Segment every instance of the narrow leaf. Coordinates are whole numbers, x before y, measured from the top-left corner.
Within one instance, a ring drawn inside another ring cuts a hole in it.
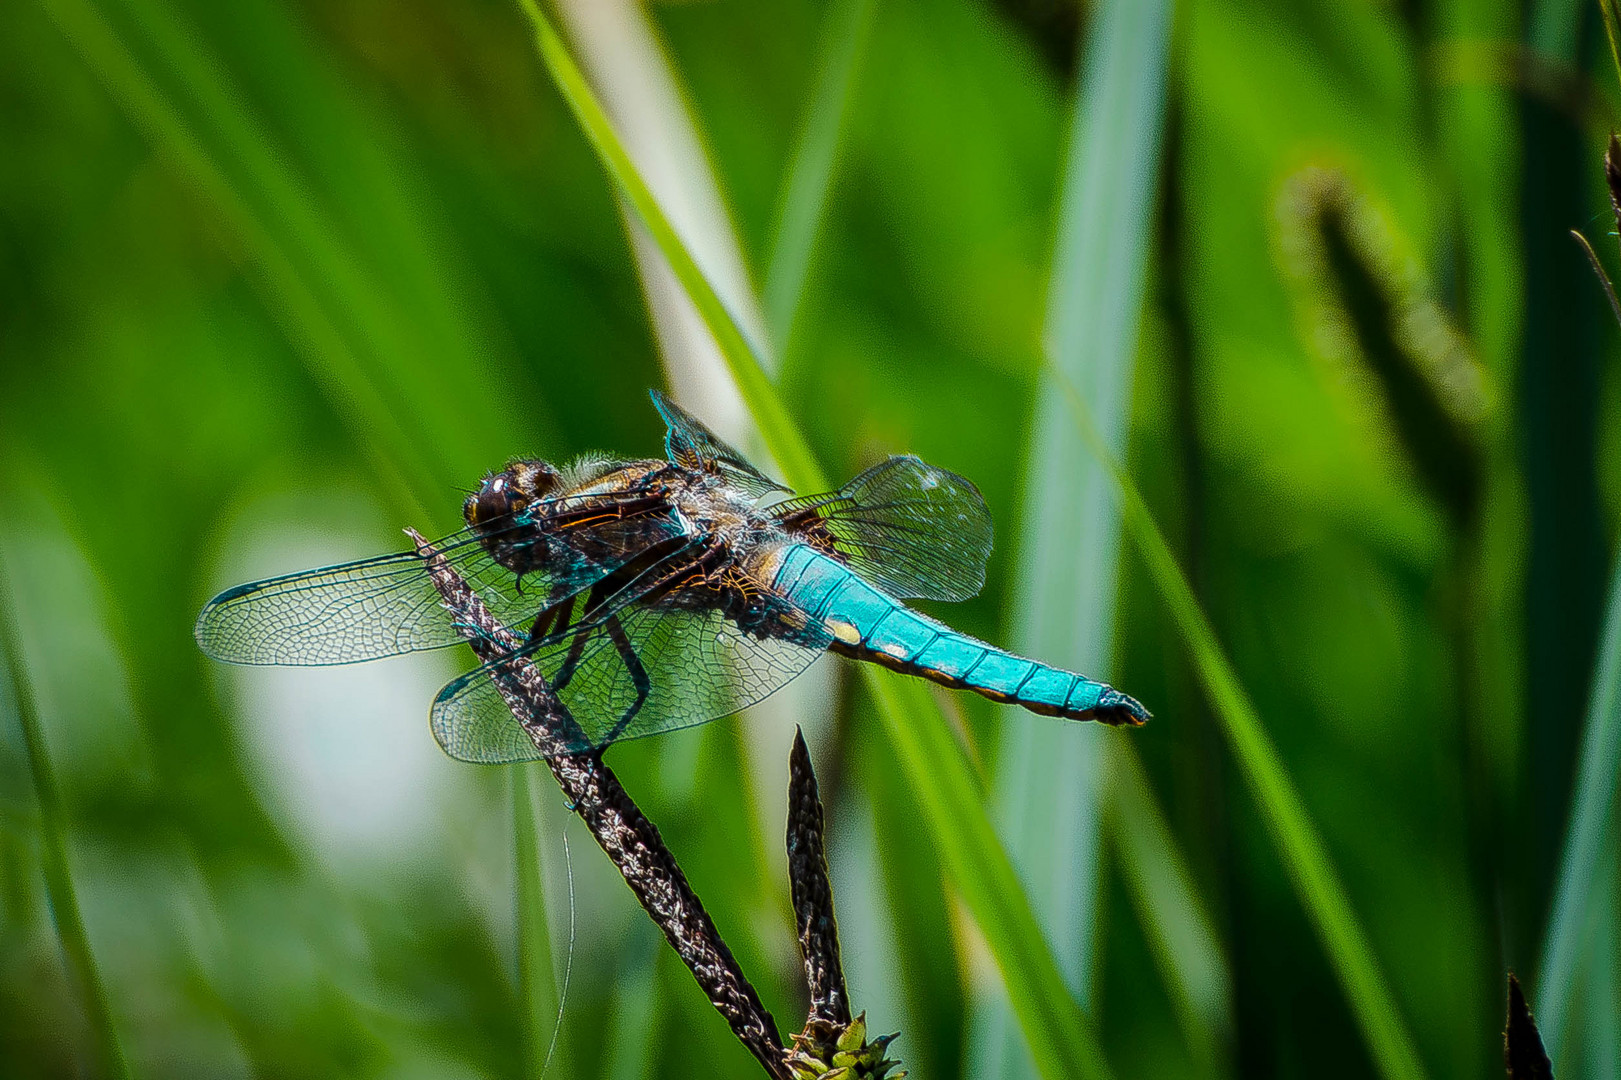
[[[1110,0],[1094,12],[1065,164],[1045,334],[1053,363],[1100,405],[1104,437],[1115,454],[1123,454],[1128,433],[1133,375],[1160,166],[1172,5],[1168,0]],[[1088,459],[1057,387],[1044,383],[1038,399],[1028,461],[1012,637],[1020,651],[1107,680],[1112,668],[1120,521],[1106,472]],[[1085,1006],[1091,999],[1094,930],[1099,899],[1101,761],[1112,734],[1090,727],[1036,724],[1011,716],[1002,728],[997,781],[999,824],[1072,995]],[[979,1003],[970,1058],[976,1073],[992,1077],[1028,1075],[1029,1069],[1002,1014],[1006,1006],[994,992]]]
[[[824,214],[836,164],[836,153],[875,6],[875,0],[840,0],[827,12],[827,27],[818,56],[815,80],[805,121],[797,137],[775,223],[765,279],[766,318],[779,355],[787,355],[795,322],[804,294],[804,288],[814,244]]]
[[[1618,298],[1611,281],[1596,253],[1584,235],[1575,229],[1570,233],[1583,250],[1601,284],[1613,315],[1621,325],[1621,302]]]
[[[764,323],[744,263],[742,247],[689,97],[658,36],[652,14],[640,0],[556,0],[559,25],[644,181],[706,276],[752,342],[761,343]],[[703,418],[723,437],[748,447],[753,437],[745,410],[712,336],[660,250],[640,224],[634,212],[620,202],[657,342],[675,396],[702,410]]]
[[[944,865],[976,922],[998,967],[1036,1067],[1043,1077],[1111,1075],[1088,1022],[1077,1007],[1051,953],[1019,879],[983,807],[983,796],[964,756],[924,686],[916,680],[900,678],[871,665],[861,665],[861,673],[929,825]]]
[[[1621,767],[1621,561],[1617,559],[1577,762],[1576,787],[1541,958],[1539,1007],[1547,1042],[1562,1059],[1572,1025],[1583,1003],[1579,988],[1584,971],[1591,980],[1613,985],[1617,979],[1617,956],[1595,947],[1593,939],[1612,939],[1615,932],[1614,883],[1619,867],[1614,849],[1616,776]],[[1611,134],[1603,166],[1617,227],[1621,229],[1621,141]],[[1621,304],[1598,256],[1581,232],[1573,231],[1604,290],[1619,326],[1621,322]],[[1606,1023],[1610,1044],[1599,1052],[1617,1055],[1615,1023]],[[1614,48],[1612,2],[1601,4]]]
[[[1231,1029],[1231,979],[1218,937],[1198,895],[1195,884],[1160,809],[1134,746],[1116,739],[1108,757],[1109,784],[1103,796],[1111,835],[1118,853],[1125,882],[1187,1040],[1196,1059],[1208,1063],[1216,1061]]]
[[[1168,544],[1134,483],[1110,454],[1076,389],[1054,368],[1053,375],[1065,387],[1075,421],[1090,449],[1110,472],[1119,493],[1123,521],[1192,655],[1196,672],[1305,909],[1319,935],[1379,1070],[1389,1080],[1418,1080],[1425,1075],[1423,1065],[1321,839],[1278,754]]]
[[[540,858],[530,765],[521,764],[510,767],[515,886],[514,899],[518,949],[518,984],[523,1030],[524,1076],[530,1080],[541,1080],[559,1018],[558,995],[547,915],[542,863]]]
[[[745,336],[740,325],[697,264],[638,171],[591,88],[550,21],[534,0],[519,0],[534,27],[538,49],[554,81],[615,184],[628,201],[691,298],[713,335],[760,429],[768,450],[793,486],[809,491],[821,491],[829,487],[802,434],[790,419],[759,361],[760,353]]]
[[[1621,564],[1619,560],[1612,579],[1604,626],[1578,760],[1575,793],[1540,964],[1538,984],[1538,1012],[1545,1041],[1558,1055],[1565,1042],[1577,1000],[1580,968],[1585,957],[1584,940],[1597,896],[1602,860],[1616,861],[1612,828],[1617,776],[1621,769]]]
[[[109,999],[81,915],[68,858],[66,816],[56,784],[32,688],[25,666],[12,596],[8,585],[4,553],[0,550],[0,673],[9,684],[15,711],[22,732],[32,783],[39,809],[42,843],[41,857],[47,894],[65,961],[96,1043],[96,1071],[117,1077],[130,1077],[131,1071],[118,1036]]]
[[[1618,45],[1618,36],[1621,36],[1621,29],[1618,29],[1618,17],[1616,0],[1598,0],[1613,65],[1621,77],[1621,45]]]

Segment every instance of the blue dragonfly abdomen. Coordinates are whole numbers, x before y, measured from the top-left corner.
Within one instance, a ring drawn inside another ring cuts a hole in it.
[[[1098,720],[1109,724],[1138,725],[1150,718],[1141,704],[1104,683],[1009,652],[959,632],[908,607],[872,585],[842,563],[806,544],[794,544],[783,552],[775,580],[775,590],[824,624],[834,640],[831,649],[849,657],[874,662],[956,688],[971,690],[993,700],[1017,704],[1033,712],[1079,720]]]

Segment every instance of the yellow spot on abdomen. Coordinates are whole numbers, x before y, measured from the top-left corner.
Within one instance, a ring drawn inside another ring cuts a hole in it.
[[[839,641],[848,645],[858,645],[860,641],[860,635],[854,626],[844,621],[829,619],[824,622],[829,632]]]

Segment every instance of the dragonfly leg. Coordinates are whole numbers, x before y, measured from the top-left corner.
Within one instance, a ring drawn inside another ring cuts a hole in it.
[[[571,680],[582,658],[584,650],[591,636],[590,631],[576,634],[566,657],[553,679],[553,688],[558,691],[563,690]],[[595,610],[611,592],[613,587],[606,582],[600,582],[591,589],[585,602],[581,616],[582,621]],[[557,625],[556,633],[560,634],[568,629],[568,622],[566,618]],[[568,602],[572,611],[572,596]]]
[[[601,742],[605,746],[620,737],[645,703],[651,691],[651,678],[636,653],[617,615],[608,617],[605,623],[605,629],[624,663],[636,693],[635,700]]]
[[[559,631],[566,630],[571,620],[574,597],[570,596],[558,603],[544,609],[538,613],[527,636],[526,645],[532,645],[546,637],[555,625]]]
[[[553,689],[560,692],[568,686],[582,659],[584,650],[592,635],[595,627],[589,627],[575,634],[568,653],[552,680]]]
[[[651,680],[633,648],[618,616],[613,615],[575,635],[568,653],[552,680],[554,690],[561,691],[567,687],[583,658],[584,651],[598,624],[607,631],[628,670],[637,693],[635,702],[616,725],[603,745],[618,735],[642,707],[651,690]],[[581,617],[582,623],[590,623],[590,617],[626,583],[621,578],[638,576],[666,564],[660,580],[664,582],[677,580],[692,567],[701,565],[703,558],[715,554],[718,549],[712,546],[702,557],[668,566],[671,555],[660,552],[650,568],[640,568],[638,562],[629,564],[592,586],[583,606]],[[567,627],[561,624],[553,634],[561,634]]]

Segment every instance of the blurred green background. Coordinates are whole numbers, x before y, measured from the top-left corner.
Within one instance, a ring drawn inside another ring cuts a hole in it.
[[[1614,261],[1600,155],[1621,99],[1597,8],[1571,0],[1186,0],[1175,5],[1033,0],[875,0],[652,3],[570,0],[554,14],[661,201],[763,354],[826,471],[841,481],[885,453],[914,452],[976,480],[994,512],[999,541],[981,597],[936,613],[969,632],[1103,672],[1157,715],[1139,732],[1072,728],[960,695],[942,699],[1063,969],[1117,1076],[1368,1076],[1380,1067],[1144,565],[1078,486],[1099,481],[1041,364],[1066,365],[1124,454],[1317,826],[1428,1076],[1495,1075],[1507,969],[1537,992],[1585,728],[1607,716],[1595,679],[1621,495],[1621,392],[1610,313],[1571,228]],[[339,670],[225,670],[199,655],[190,628],[203,601],[233,582],[400,548],[400,526],[450,531],[465,487],[513,455],[657,454],[661,430],[644,390],[667,385],[729,437],[761,451],[725,370],[548,78],[520,9],[502,1],[25,0],[0,6],[0,551],[63,821],[77,901],[128,1071],[138,1076],[501,1077],[547,1075],[759,1076],[540,770],[479,769],[442,758],[424,722],[431,694],[468,658],[446,652]],[[609,757],[665,836],[786,1033],[804,1016],[781,842],[788,740],[806,725],[829,810],[832,867],[854,999],[920,1077],[1035,1076],[978,927],[959,899],[862,683],[831,660],[754,714],[615,749]],[[111,1072],[45,893],[49,830],[11,693],[0,693],[0,1075],[50,1078]],[[1621,1076],[1615,829],[1606,829],[1582,908],[1555,1063],[1559,1076]],[[1080,651],[1042,646],[1036,611],[1078,618]],[[1101,223],[1076,278],[1060,273],[1073,222]],[[1095,296],[1120,294],[1098,349],[1085,347]],[[541,869],[527,863],[513,823],[535,822]],[[1614,815],[1601,783],[1592,821]]]

